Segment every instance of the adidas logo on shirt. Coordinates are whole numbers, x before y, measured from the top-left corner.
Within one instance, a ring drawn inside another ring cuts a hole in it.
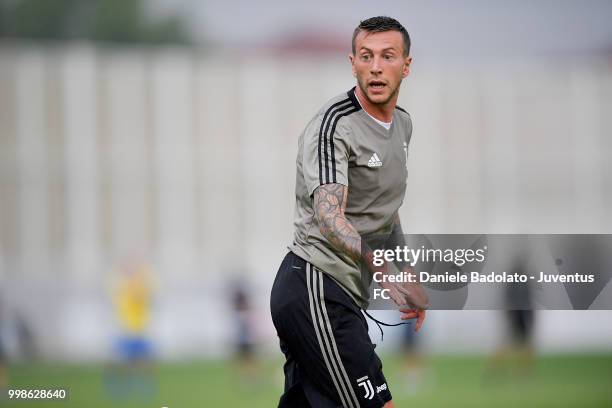
[[[376,153],[374,153],[368,162],[368,167],[372,167],[370,168],[376,167],[380,167],[384,164],[382,162]]]

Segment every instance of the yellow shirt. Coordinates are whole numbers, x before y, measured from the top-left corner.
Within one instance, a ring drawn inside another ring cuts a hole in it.
[[[120,324],[129,331],[135,333],[140,333],[144,331],[149,322],[150,316],[150,298],[151,292],[148,277],[149,268],[143,265],[139,267],[133,274],[122,276],[119,282],[115,299],[116,308]]]

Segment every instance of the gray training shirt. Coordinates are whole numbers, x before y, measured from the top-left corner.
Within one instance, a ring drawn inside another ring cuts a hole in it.
[[[296,204],[294,216],[294,240],[289,249],[337,281],[362,309],[367,309],[372,273],[336,249],[321,233],[313,210],[313,192],[318,186],[331,183],[339,183],[348,187],[348,199],[345,212],[346,217],[362,237],[387,235],[391,234],[395,215],[403,201],[406,188],[408,146],[412,132],[412,123],[409,114],[399,107],[394,110],[392,124],[389,130],[380,125],[361,108],[354,88],[327,102],[308,124],[300,136],[298,146],[296,184]]]

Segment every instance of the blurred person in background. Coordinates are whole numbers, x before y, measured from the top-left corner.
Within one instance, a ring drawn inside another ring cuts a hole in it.
[[[406,188],[408,147],[412,131],[411,116],[396,105],[401,81],[410,73],[410,38],[405,28],[397,20],[387,17],[374,17],[361,22],[354,31],[350,59],[357,86],[327,102],[309,123],[299,139],[298,146],[294,242],[279,269],[271,292],[271,313],[285,358],[285,391],[279,402],[279,407],[393,407],[392,397],[378,357],[368,333],[368,325],[362,312],[369,305],[369,289],[374,271],[388,271],[389,264],[375,265],[372,250],[365,240],[373,235],[387,237],[387,248],[402,246],[404,241],[398,210],[403,201]],[[387,283],[381,284],[400,308],[402,319],[418,318],[417,329],[422,325],[428,303],[427,295],[418,283]],[[411,270],[409,266],[398,265],[402,271]]]
[[[107,377],[107,384],[112,396],[118,397],[141,396],[153,396],[155,385],[152,362],[152,344],[146,333],[150,322],[152,289],[152,272],[150,266],[139,257],[133,256],[124,260],[114,272],[114,281],[112,285],[112,298],[116,316],[120,329],[120,334],[114,345],[118,358],[118,364],[112,366]]]
[[[402,328],[401,349],[404,359],[403,363],[404,377],[403,391],[408,394],[415,394],[422,390],[425,381],[430,379],[428,370],[424,357],[419,349],[418,338],[414,329],[413,325],[409,324]]]
[[[250,298],[243,282],[236,280],[231,285],[231,295],[232,307],[234,314],[235,330],[233,344],[234,342],[235,351],[234,355],[239,365],[240,375],[244,377],[249,384],[254,383],[258,380],[258,375],[255,354],[255,331],[253,325],[254,317]]]
[[[504,292],[506,308],[503,312],[507,330],[504,343],[500,345],[488,362],[486,378],[504,378],[508,373],[518,378],[524,378],[532,373],[535,357],[535,352],[533,344],[533,329],[535,322],[535,316],[532,299],[532,284],[528,283],[504,283]],[[525,252],[516,258],[512,273],[529,275],[525,263],[526,263]]]

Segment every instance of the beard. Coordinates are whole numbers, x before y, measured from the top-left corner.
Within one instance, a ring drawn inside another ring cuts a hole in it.
[[[378,99],[373,101],[367,91],[368,87],[367,82],[363,81],[364,80],[358,78],[358,85],[361,89],[361,93],[363,94],[370,104],[375,105],[385,105],[389,103],[397,94],[399,90],[401,84],[401,80],[394,88],[386,84],[390,91],[387,97],[382,100]],[[378,98],[382,97],[384,95],[380,95]]]

